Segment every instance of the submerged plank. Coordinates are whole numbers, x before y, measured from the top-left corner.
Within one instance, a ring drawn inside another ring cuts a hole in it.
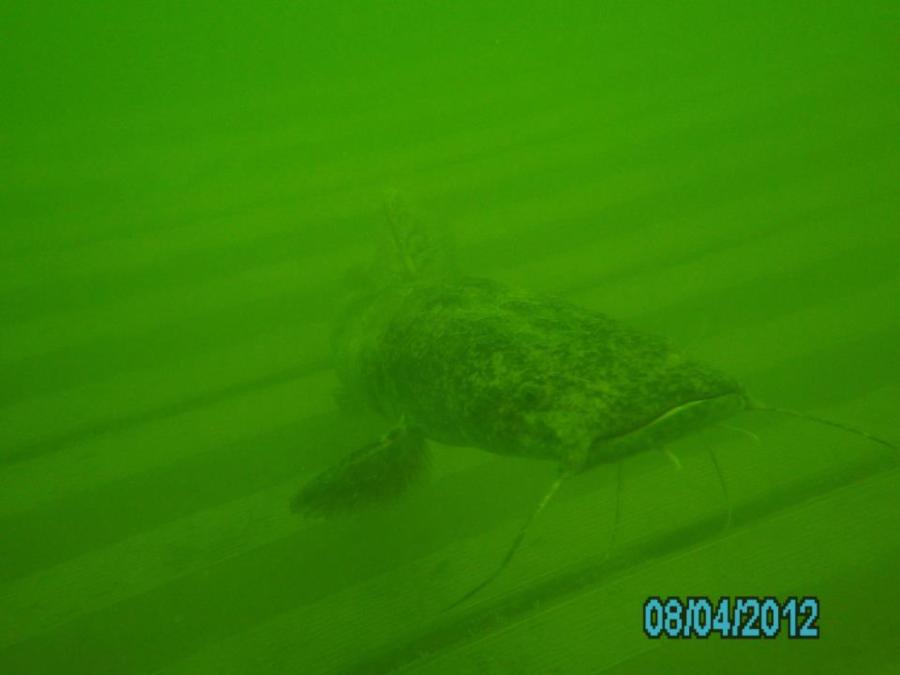
[[[720,545],[724,512],[718,479],[702,447],[683,452],[684,470],[676,471],[661,457],[641,457],[627,463],[618,544],[607,559],[614,494],[612,471],[599,471],[578,480],[542,518],[516,560],[495,585],[449,616],[440,611],[496,563],[516,527],[508,521],[470,538],[463,538],[419,559],[398,562],[398,568],[261,623],[241,635],[210,644],[191,657],[162,671],[168,674],[197,672],[268,673],[306,667],[317,673],[381,673],[420,660],[449,665],[450,672],[475,672],[475,664],[456,671],[466,658],[476,664],[496,652],[509,659],[510,652],[494,644],[537,622],[564,631],[566,606],[577,605],[582,597],[598,598],[596,631],[621,620],[626,611],[621,605],[605,603],[609,587],[673,558]],[[887,471],[895,487],[897,458],[855,442],[819,446],[822,436],[796,438],[795,429],[783,429],[775,437],[770,430],[760,448],[744,439],[715,444],[725,472],[734,509],[734,525],[723,541],[738,542],[715,565],[733,564],[739,569],[748,561],[740,551],[765,523],[817,500],[829,503],[838,495],[857,494],[843,487],[869,484],[871,477]],[[547,655],[535,660],[535,669],[522,672],[542,672],[555,650],[543,644],[533,646]],[[707,568],[710,594],[721,588],[725,575],[713,575]],[[644,644],[638,622],[631,627],[631,643]],[[896,388],[868,400],[896,401]],[[612,661],[629,655],[612,647]],[[640,603],[627,616],[639,617]],[[579,621],[591,627],[591,614]],[[820,569],[827,569],[829,561],[819,561]]]
[[[661,666],[676,672],[693,667],[717,667],[702,656],[714,648],[722,657],[721,641],[675,644],[648,640],[641,631],[641,608],[649,595],[700,595],[819,596],[822,608],[823,647],[844,662],[835,672],[859,663],[847,655],[863,647],[875,647],[894,660],[898,654],[879,641],[896,630],[896,620],[886,611],[880,615],[860,614],[857,630],[847,630],[846,617],[837,615],[839,592],[832,589],[837,576],[865,587],[865,575],[900,561],[900,546],[896,538],[883,535],[900,516],[900,473],[896,469],[833,490],[807,502],[749,522],[725,538],[662,550],[638,566],[615,571],[596,587],[538,607],[482,635],[431,655],[413,656],[408,665],[389,672],[416,673],[535,673],[560,672],[577,674],[657,672]],[[735,672],[755,672],[772,667],[778,673],[808,667],[808,661],[797,653],[804,645],[779,644],[785,648],[793,647],[790,669],[784,667],[784,650],[753,641],[729,649],[729,661],[737,650],[753,662],[728,667]],[[375,673],[388,671],[364,662],[357,668],[338,672]],[[647,659],[648,653],[658,649],[664,652]],[[832,630],[834,624],[844,624],[844,631]]]

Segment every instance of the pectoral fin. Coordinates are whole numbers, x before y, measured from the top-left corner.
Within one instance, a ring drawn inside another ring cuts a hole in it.
[[[398,428],[388,433],[378,441],[361,448],[308,482],[291,501],[291,510],[302,514],[328,517],[353,512],[373,504],[396,498],[405,492],[414,481],[424,475],[429,464],[427,441],[421,433],[407,428]]]

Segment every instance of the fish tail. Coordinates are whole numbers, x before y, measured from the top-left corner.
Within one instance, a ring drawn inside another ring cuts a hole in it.
[[[451,240],[447,231],[418,217],[404,194],[396,190],[385,191],[383,206],[386,224],[380,248],[373,266],[375,276],[386,277],[385,281],[407,283],[426,279],[430,280],[451,276],[455,273],[455,257]]]

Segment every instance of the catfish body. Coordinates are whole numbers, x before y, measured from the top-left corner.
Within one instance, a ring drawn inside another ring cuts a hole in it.
[[[290,502],[294,512],[329,518],[401,495],[427,471],[429,439],[448,445],[476,447],[489,452],[555,461],[561,472],[525,522],[494,572],[447,608],[463,603],[491,583],[511,561],[529,528],[567,477],[601,463],[613,463],[630,454],[662,448],[668,443],[744,410],[767,411],[811,420],[859,435],[896,450],[893,444],[854,427],[790,410],[762,405],[749,399],[738,382],[708,365],[685,356],[662,338],[640,332],[604,315],[554,297],[525,293],[485,279],[459,277],[447,240],[417,221],[397,195],[389,195],[385,204],[388,228],[373,265],[356,279],[359,286],[334,325],[334,359],[345,402],[361,402],[381,415],[390,431],[309,480]],[[731,523],[731,504],[715,452],[710,448],[710,457],[721,481]],[[619,466],[610,551],[618,522],[621,462]]]
[[[343,387],[394,424],[399,420],[427,438],[449,445],[478,447],[489,452],[553,460],[566,469],[579,470],[653,447],[739,411],[746,403],[738,382],[678,352],[662,339],[631,329],[608,317],[557,298],[532,295],[488,280],[463,278],[417,281],[384,287],[349,305],[335,335],[335,361]]]

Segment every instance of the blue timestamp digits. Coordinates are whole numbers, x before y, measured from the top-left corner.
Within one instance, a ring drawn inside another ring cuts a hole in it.
[[[706,639],[713,635],[728,639],[770,639],[782,636],[792,639],[815,639],[819,637],[819,600],[815,597],[799,598],[792,596],[780,601],[773,597],[738,597],[724,596],[714,602],[707,596],[662,598],[652,595],[645,602],[643,608],[643,630],[648,638],[693,638]]]

